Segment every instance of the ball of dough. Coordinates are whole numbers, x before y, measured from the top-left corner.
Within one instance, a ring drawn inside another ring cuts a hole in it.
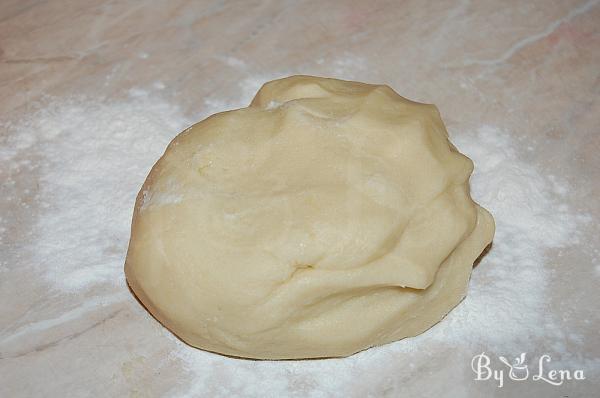
[[[264,84],[248,108],[216,114],[182,132],[171,143],[151,171],[137,198],[125,268],[128,284],[148,310],[165,326],[192,346],[232,356],[268,359],[284,359],[346,356],[369,347],[420,334],[441,319],[465,296],[473,262],[493,238],[494,224],[491,215],[470,198],[468,180],[474,165],[451,144],[436,107],[406,100],[386,86],[306,76],[294,76]]]

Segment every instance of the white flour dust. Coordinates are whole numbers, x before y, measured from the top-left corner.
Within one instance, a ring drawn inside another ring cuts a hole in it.
[[[493,247],[474,270],[467,299],[439,324],[421,336],[363,352],[350,358],[321,361],[260,362],[235,360],[190,348],[172,336],[173,351],[167,360],[184,367],[186,376],[169,394],[226,396],[265,393],[275,396],[293,391],[307,395],[338,393],[357,384],[368,369],[377,368],[398,353],[425,353],[433,343],[450,346],[460,342],[496,347],[527,349],[527,340],[553,332],[552,319],[545,315],[548,275],[545,266],[546,252],[575,242],[579,225],[585,221],[564,204],[568,187],[559,179],[546,176],[519,157],[518,145],[509,134],[491,126],[484,126],[473,132],[457,132],[451,136],[458,148],[473,159],[476,165],[471,184],[474,198],[495,216],[497,229]],[[23,158],[39,164],[39,189],[31,206],[35,221],[24,249],[32,255],[32,278],[37,278],[59,292],[83,292],[93,286],[107,284],[118,290],[126,289],[122,272],[134,199],[147,173],[174,135],[193,122],[154,93],[136,89],[128,99],[116,102],[79,98],[48,105],[19,123],[1,126],[8,131],[7,140],[0,150],[0,162],[26,168]],[[203,115],[246,105],[260,85],[272,76],[244,80],[239,87],[244,94],[236,101],[209,98],[205,101]],[[244,67],[233,60],[226,61],[237,67]],[[226,379],[228,383],[207,382]]]
[[[491,126],[483,126],[474,133],[457,134],[453,139],[458,148],[475,162],[475,170],[471,180],[472,197],[493,214],[496,222],[496,232],[492,249],[472,275],[469,294],[461,305],[447,317],[444,327],[451,338],[455,329],[462,330],[469,325],[469,335],[460,337],[476,338],[491,348],[498,348],[513,340],[524,350],[534,337],[555,331],[547,310],[548,271],[545,267],[547,250],[560,248],[577,243],[580,226],[588,221],[587,217],[576,213],[565,204],[568,185],[552,176],[544,175],[535,167],[520,159],[513,139],[505,133]],[[488,331],[502,330],[501,334]]]
[[[100,283],[123,284],[123,260],[127,245],[132,212],[132,205],[148,171],[174,135],[190,123],[176,108],[164,102],[154,100],[137,89],[127,101],[105,102],[76,98],[58,103],[51,103],[20,123],[6,126],[8,133],[8,144],[0,152],[0,159],[8,163],[13,159],[35,157],[39,172],[39,188],[32,205],[25,203],[23,205],[40,207],[25,248],[33,257],[31,261],[36,272],[54,287],[63,291],[72,292]]]

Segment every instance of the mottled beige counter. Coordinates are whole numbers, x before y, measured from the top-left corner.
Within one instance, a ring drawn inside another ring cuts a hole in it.
[[[600,271],[598,225],[600,207],[600,1],[231,1],[112,2],[7,0],[0,7],[0,397],[53,396],[299,396],[424,396],[478,397],[483,396],[594,396],[600,389],[600,315],[598,311]],[[260,362],[234,359],[196,350],[176,339],[144,310],[127,288],[122,272],[133,200],[151,164],[179,130],[213,112],[246,105],[262,82],[289,74],[310,74],[387,84],[411,100],[437,104],[456,145],[474,158],[477,171],[472,184],[476,198],[494,212],[500,227],[493,247],[474,270],[469,298],[437,326],[421,336],[370,350],[343,360]],[[509,371],[498,357],[511,361],[525,351],[531,373],[527,380],[511,380],[506,373],[502,388],[493,380],[475,380],[471,359],[485,351],[495,369]],[[566,380],[560,387],[532,378],[544,353],[552,357],[549,368],[584,371],[585,380]],[[104,133],[121,132],[126,135],[97,138]],[[507,178],[489,178],[502,171]]]

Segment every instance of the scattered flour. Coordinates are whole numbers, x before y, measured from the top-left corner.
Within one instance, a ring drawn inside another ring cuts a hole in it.
[[[493,247],[474,270],[468,297],[439,324],[423,335],[363,352],[349,358],[315,361],[286,361],[280,362],[236,360],[191,348],[164,331],[173,341],[174,350],[166,360],[180,363],[189,374],[180,385],[173,386],[170,395],[207,396],[269,395],[278,396],[296,391],[299,396],[324,396],[345,391],[349,385],[359,383],[369,369],[379,369],[400,353],[427,354],[430,345],[453,346],[460,342],[493,348],[526,350],[529,339],[552,333],[554,320],[546,314],[548,279],[546,252],[576,242],[578,227],[587,220],[578,216],[563,202],[569,188],[560,179],[546,176],[519,157],[517,144],[510,135],[492,126],[484,126],[473,132],[452,134],[458,148],[473,159],[476,165],[471,184],[474,198],[492,212],[498,224]],[[49,104],[20,123],[5,125],[8,139],[0,150],[0,162],[9,163],[30,158],[39,163],[39,190],[34,200],[39,212],[31,229],[30,245],[37,274],[55,289],[66,293],[79,292],[99,284],[115,284],[117,289],[124,289],[123,262],[128,242],[130,221],[135,197],[148,171],[174,135],[193,122],[154,93],[133,89],[128,99],[118,102],[80,98]],[[261,76],[245,79],[240,86],[243,95],[234,101],[210,98],[205,101],[202,115],[246,105],[262,83],[276,76]],[[236,67],[246,66],[234,59],[224,59],[227,64]],[[225,384],[208,382],[224,378],[230,382]],[[349,65],[339,62],[340,73]],[[156,83],[154,89],[163,89],[162,83]]]
[[[100,283],[124,283],[123,261],[126,250],[134,200],[150,168],[176,133],[191,123],[174,107],[162,101],[153,100],[144,90],[134,90],[128,100],[119,102],[102,101],[77,98],[57,103],[51,103],[20,123],[7,126],[9,141],[0,152],[1,162],[10,162],[15,158],[37,157],[39,164],[39,190],[33,201],[40,209],[29,238],[35,270],[56,289],[72,292]]]

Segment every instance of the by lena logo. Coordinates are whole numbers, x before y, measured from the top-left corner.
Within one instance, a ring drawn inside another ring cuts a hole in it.
[[[536,381],[541,381],[556,386],[562,385],[565,381],[572,380],[585,380],[585,378],[583,370],[548,369],[548,366],[551,361],[550,355],[545,354],[540,357],[537,363],[537,369],[531,369],[531,372],[526,360],[526,353],[522,353],[514,359],[512,363],[502,356],[498,357],[499,362],[504,365],[499,368],[494,367],[489,356],[483,352],[474,356],[471,362],[471,367],[475,375],[474,380],[478,381],[494,379],[497,383],[499,388],[503,387],[506,377],[514,381],[521,381],[528,380],[531,375],[531,380]]]

